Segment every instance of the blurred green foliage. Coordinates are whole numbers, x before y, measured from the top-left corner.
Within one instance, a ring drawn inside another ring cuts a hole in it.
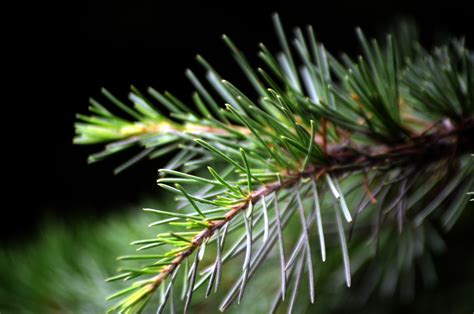
[[[106,283],[104,279],[115,274],[118,263],[114,257],[126,253],[132,253],[133,249],[128,242],[152,235],[156,231],[143,227],[151,222],[149,215],[133,211],[111,216],[101,221],[81,221],[71,226],[49,219],[42,225],[40,235],[29,243],[19,243],[14,247],[0,249],[0,310],[1,314],[12,313],[104,313],[110,305],[105,298],[127,284],[123,282]],[[426,313],[470,313],[474,306],[471,293],[474,289],[473,270],[474,254],[464,242],[460,241],[466,234],[470,234],[469,227],[463,223],[448,236],[449,255],[440,255],[435,258],[439,281],[437,285],[427,289],[417,289],[414,299],[400,301],[400,296],[382,297],[376,293],[366,300],[362,297],[365,288],[361,280],[366,274],[362,271],[354,276],[355,285],[349,289],[344,286],[340,263],[337,248],[330,254],[326,263],[319,262],[314,266],[320,270],[316,282],[318,289],[315,304],[310,306],[305,292],[298,296],[295,312],[340,313]],[[250,280],[248,290],[240,306],[231,306],[229,313],[263,313],[271,307],[272,297],[279,287],[278,253],[274,253],[259,271],[258,280]],[[222,284],[216,296],[204,299],[204,289],[197,290],[190,313],[215,313],[219,303],[232,284],[235,277],[241,270],[237,262],[226,266]],[[151,300],[152,306],[145,308],[145,313],[154,313],[159,300],[158,294]],[[465,220],[469,221],[473,214],[466,210]],[[177,282],[176,291],[180,292],[181,282]],[[175,304],[177,312],[182,308],[182,304]],[[146,201],[146,205],[158,202]]]

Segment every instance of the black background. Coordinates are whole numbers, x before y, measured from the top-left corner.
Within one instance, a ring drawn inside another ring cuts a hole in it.
[[[111,213],[133,208],[146,197],[161,197],[156,184],[157,170],[164,161],[144,162],[117,176],[112,175],[112,169],[130,156],[116,156],[98,164],[86,165],[87,155],[100,150],[100,146],[73,146],[75,113],[87,113],[88,97],[100,98],[100,87],[106,87],[117,96],[125,100],[131,83],[143,90],[149,85],[159,90],[169,90],[182,99],[189,99],[192,88],[183,74],[187,66],[202,73],[194,58],[196,53],[203,54],[224,77],[240,86],[242,77],[219,36],[224,33],[229,35],[254,64],[260,64],[255,56],[258,42],[264,42],[274,52],[277,48],[271,18],[271,12],[279,12],[288,34],[294,26],[313,25],[318,38],[335,54],[345,51],[351,54],[359,52],[353,28],[360,25],[369,36],[379,36],[397,16],[412,16],[420,26],[423,43],[428,47],[448,34],[465,35],[468,45],[472,50],[474,38],[474,12],[465,1],[445,1],[442,6],[434,3],[390,1],[255,1],[248,3],[237,1],[123,1],[92,0],[81,4],[71,15],[65,14],[57,7],[36,16],[35,22],[28,29],[26,37],[13,35],[15,43],[3,48],[4,52],[18,44],[22,49],[15,59],[4,59],[6,66],[13,66],[14,74],[10,78],[16,87],[3,93],[12,98],[4,102],[3,108],[12,107],[17,111],[14,115],[3,114],[3,126],[2,156],[9,160],[2,162],[2,194],[4,201],[0,213],[0,241],[15,245],[34,238],[43,218],[53,216],[72,224],[77,220],[96,221]],[[437,269],[441,270],[439,289],[425,296],[428,305],[432,297],[442,303],[454,284],[472,282],[472,264],[472,233],[468,223],[456,228],[447,238],[449,253],[437,259]],[[15,23],[10,24],[8,30],[14,30],[23,22],[22,17],[14,15]],[[456,305],[456,295],[451,295],[449,304]]]
[[[14,170],[14,176],[7,180],[7,205],[2,209],[1,230],[3,239],[16,239],[35,230],[39,220],[48,213],[70,220],[82,219],[93,220],[107,212],[123,210],[147,196],[159,196],[155,182],[157,169],[163,161],[143,163],[115,177],[111,171],[128,156],[118,156],[94,165],[86,165],[87,154],[98,151],[102,147],[72,146],[74,113],[86,113],[90,96],[101,99],[100,88],[105,87],[126,101],[130,83],[144,90],[148,85],[160,90],[169,90],[182,99],[188,99],[192,89],[184,75],[186,67],[201,70],[194,59],[196,53],[202,54],[222,73],[223,77],[238,84],[242,77],[219,36],[224,33],[230,36],[255,65],[260,63],[255,56],[258,42],[263,42],[273,50],[277,49],[271,18],[271,12],[279,12],[288,34],[294,26],[313,25],[318,38],[334,53],[342,52],[357,53],[358,48],[354,33],[354,26],[361,26],[368,35],[379,35],[396,16],[413,16],[421,28],[422,41],[429,46],[437,38],[449,33],[466,36],[468,44],[472,47],[474,15],[465,2],[448,1],[443,8],[432,3],[388,1],[280,1],[247,3],[236,1],[224,1],[212,3],[208,1],[111,1],[96,0],[84,3],[78,8],[79,16],[65,16],[53,11],[40,18],[31,37],[20,40],[27,50],[20,62],[31,62],[31,67],[21,70],[18,82],[22,89],[14,95],[13,105],[20,110],[20,114],[9,121],[8,137],[20,145],[21,152],[5,148],[5,155],[14,158],[14,166],[4,163],[5,172]]]

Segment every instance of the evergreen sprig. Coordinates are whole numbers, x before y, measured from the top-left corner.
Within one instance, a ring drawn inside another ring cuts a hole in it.
[[[190,70],[185,72],[196,90],[189,106],[168,92],[162,93],[150,88],[147,97],[133,86],[129,97],[134,107],[123,103],[104,89],[103,94],[129,117],[119,117],[94,100],[90,100],[92,116],[78,115],[75,143],[86,144],[108,142],[104,151],[91,156],[89,161],[93,162],[135,145],[144,148],[139,154],[115,170],[119,172],[145,157],[154,158],[177,151],[175,155],[161,171],[158,185],[176,195],[178,203],[176,210],[144,209],[160,218],[151,227],[167,225],[166,229],[152,238],[133,242],[139,252],[152,249],[154,253],[123,256],[121,260],[143,261],[120,269],[120,274],[108,280],[133,280],[132,286],[109,297],[121,300],[110,310],[127,313],[140,312],[158,289],[161,296],[160,314],[169,302],[174,309],[173,286],[176,280],[183,280],[184,311],[189,308],[194,291],[206,285],[205,297],[219,288],[224,264],[236,259],[242,263],[241,273],[219,308],[224,310],[244,296],[246,285],[262,263],[276,252],[280,271],[280,283],[272,312],[284,304],[292,312],[305,272],[310,303],[316,300],[315,263],[318,250],[324,263],[328,249],[339,245],[345,284],[351,287],[351,274],[368,261],[371,255],[361,251],[368,240],[374,251],[387,257],[392,262],[380,264],[375,271],[382,290],[393,290],[404,273],[411,273],[414,259],[430,260],[430,252],[441,240],[433,225],[439,225],[449,231],[470,199],[466,195],[472,185],[473,170],[466,153],[472,151],[473,142],[469,138],[474,126],[474,58],[461,39],[430,52],[421,48],[414,38],[399,38],[389,35],[383,45],[369,39],[357,28],[363,54],[354,59],[347,56],[335,58],[316,39],[312,28],[296,29],[292,42],[287,39],[278,15],[273,15],[282,51],[274,55],[261,43],[259,55],[266,67],[255,70],[234,43],[224,34],[223,40],[258,95],[252,98],[221,77],[201,55],[196,58],[206,72],[207,85]],[[284,234],[285,225],[300,221],[300,235],[296,237]],[[209,246],[216,255],[211,264],[204,257]],[[150,97],[168,110],[168,115],[157,110]],[[350,266],[350,252],[357,257],[357,267]]]

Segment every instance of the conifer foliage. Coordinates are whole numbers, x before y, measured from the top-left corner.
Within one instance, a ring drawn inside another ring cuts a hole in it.
[[[296,29],[292,38],[287,37],[278,16],[273,15],[274,23],[282,52],[273,53],[260,43],[261,68],[254,68],[227,35],[222,37],[232,55],[254,89],[245,93],[234,83],[227,81],[200,55],[196,59],[206,73],[202,79],[187,69],[186,75],[195,89],[190,106],[168,92],[162,93],[150,87],[145,94],[133,86],[129,95],[130,104],[122,102],[103,88],[102,93],[122,114],[117,115],[94,99],[90,101],[91,116],[79,115],[74,142],[78,144],[107,143],[103,151],[90,156],[89,161],[94,162],[132,147],[141,147],[139,154],[117,168],[116,173],[145,158],[157,158],[166,154],[174,154],[169,163],[159,170],[158,186],[176,195],[176,208],[144,208],[158,219],[149,226],[162,231],[154,237],[133,242],[138,254],[118,257],[124,264],[117,276],[107,280],[130,280],[131,286],[109,297],[119,301],[111,308],[112,312],[134,313],[142,311],[154,294],[161,295],[158,313],[175,308],[180,298],[186,312],[192,305],[193,292],[202,288],[206,297],[222,287],[222,277],[235,281],[218,308],[222,311],[244,298],[248,280],[258,280],[258,267],[268,262],[281,270],[278,287],[268,287],[276,293],[271,312],[282,308],[292,313],[297,295],[305,291],[310,302],[317,302],[317,266],[332,254],[338,254],[345,285],[351,287],[351,276],[376,255],[385,259],[367,274],[374,288],[393,290],[407,278],[413,290],[413,272],[418,259],[430,264],[431,253],[443,245],[439,232],[451,229],[469,202],[468,194],[474,180],[472,163],[474,115],[474,55],[466,48],[463,40],[456,40],[428,52],[416,40],[416,30],[406,26],[383,41],[369,40],[359,28],[356,32],[363,52],[358,58],[332,56],[316,38],[312,28]],[[238,276],[228,276],[225,265],[234,261],[240,265]],[[179,279],[182,292],[174,287]]]

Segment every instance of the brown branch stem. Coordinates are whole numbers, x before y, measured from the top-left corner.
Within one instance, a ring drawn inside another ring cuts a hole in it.
[[[386,167],[391,168],[419,161],[426,163],[437,161],[474,150],[474,143],[470,137],[474,130],[474,118],[469,117],[462,126],[457,128],[445,127],[435,132],[415,136],[405,143],[392,146],[383,145],[368,147],[350,147],[334,144],[328,147],[328,153],[329,164],[320,166],[310,165],[303,171],[295,172],[286,172],[286,179],[262,186],[253,192],[239,204],[233,206],[226,214],[223,220],[208,221],[209,226],[194,237],[188,249],[179,253],[173,261],[158,274],[150,285],[150,290],[154,290],[190,255],[218,230],[228,223],[248,206],[250,202],[254,204],[267,195],[297,183],[303,178],[311,177],[318,178],[326,173],[332,173],[337,174],[376,167],[381,168]]]

